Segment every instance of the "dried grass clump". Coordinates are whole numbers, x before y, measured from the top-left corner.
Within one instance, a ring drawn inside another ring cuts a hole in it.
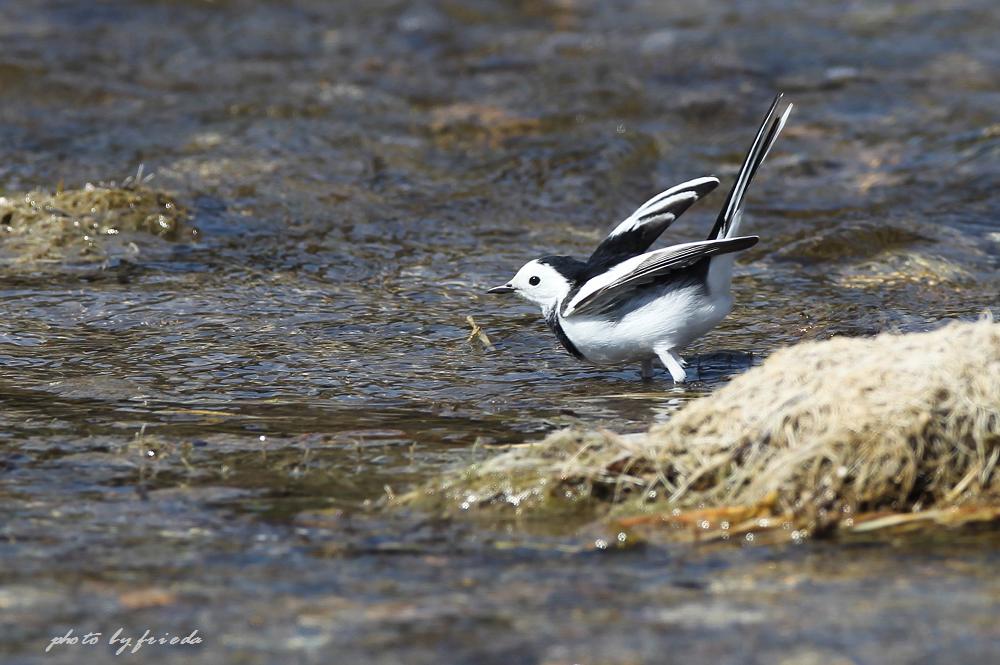
[[[196,230],[186,224],[189,212],[168,195],[150,188],[148,184],[151,176],[143,176],[141,166],[136,175],[128,177],[120,183],[110,182],[86,185],[79,189],[58,189],[54,192],[36,191],[0,197],[0,237],[3,256],[16,262],[79,261],[103,260],[115,249],[127,244],[137,234],[145,234],[168,240],[195,236]]]
[[[629,527],[656,521],[697,528],[709,534],[781,526],[796,533],[816,533],[839,527],[861,531],[881,525],[997,519],[1000,510],[1000,325],[986,319],[973,323],[955,323],[934,332],[902,335],[886,334],[870,339],[839,338],[785,348],[715,393],[694,401],[643,436],[621,437],[605,432],[560,432],[537,444],[508,451],[413,497],[424,504],[433,496],[440,506],[514,504],[524,512],[570,498],[607,509]]]

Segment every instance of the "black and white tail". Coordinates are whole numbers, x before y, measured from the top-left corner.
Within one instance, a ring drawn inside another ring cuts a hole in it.
[[[776,118],[776,111],[784,94],[778,93],[761,125],[733,186],[726,198],[725,203],[708,237],[709,240],[735,237],[738,233],[742,215],[742,209],[745,195],[754,176],[766,157],[781,131],[793,107],[790,103],[782,114]]]

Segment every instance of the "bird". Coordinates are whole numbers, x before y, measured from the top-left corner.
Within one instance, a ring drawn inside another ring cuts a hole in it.
[[[687,380],[686,363],[679,351],[714,328],[732,309],[731,283],[735,254],[756,245],[760,237],[753,235],[739,235],[747,189],[783,129],[793,107],[791,103],[778,115],[783,93],[776,94],[706,240],[684,243],[649,251],[653,243],[689,207],[719,186],[719,178],[710,175],[683,182],[650,198],[614,228],[585,261],[566,256],[547,256],[529,261],[507,283],[487,290],[490,294],[513,293],[539,306],[548,326],[565,349],[577,359],[595,365],[619,365],[640,362],[642,380],[652,379],[654,359],[659,359],[677,384]]]

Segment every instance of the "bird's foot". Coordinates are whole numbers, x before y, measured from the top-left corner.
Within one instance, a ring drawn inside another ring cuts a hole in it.
[[[676,352],[671,349],[656,350],[658,356],[671,375],[672,378],[675,383],[684,383],[687,377],[687,374],[684,368],[685,362]]]
[[[641,376],[642,380],[647,382],[652,380],[653,376],[653,364],[652,359],[642,360],[641,369]]]

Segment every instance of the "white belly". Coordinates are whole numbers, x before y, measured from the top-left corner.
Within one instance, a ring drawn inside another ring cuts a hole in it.
[[[669,292],[628,313],[619,320],[581,315],[559,319],[565,333],[581,353],[590,361],[597,364],[615,364],[644,360],[656,356],[656,349],[681,349],[713,328],[729,313],[733,302],[726,289],[725,295],[707,297],[703,290],[696,288],[687,288]]]

